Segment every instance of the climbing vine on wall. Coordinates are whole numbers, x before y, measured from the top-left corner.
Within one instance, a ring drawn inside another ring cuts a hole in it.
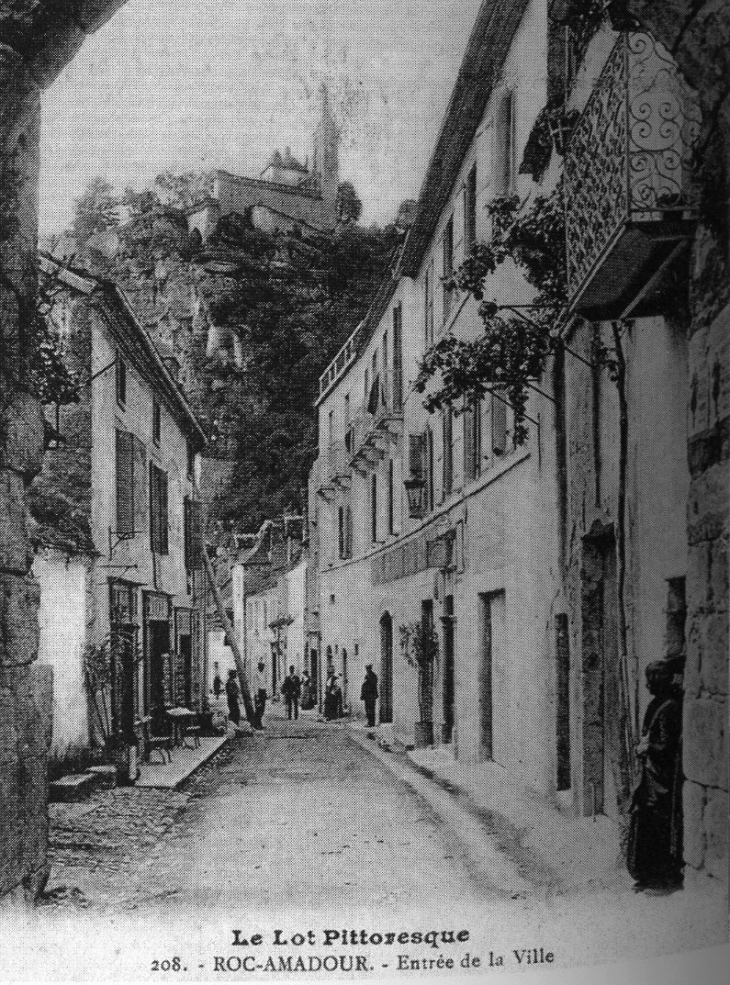
[[[526,406],[530,389],[540,380],[549,357],[559,343],[555,327],[557,313],[565,306],[566,282],[564,248],[564,213],[561,187],[551,195],[536,197],[528,207],[515,196],[495,199],[489,208],[493,231],[491,242],[477,244],[445,287],[467,292],[480,302],[479,311],[484,330],[482,335],[473,340],[460,340],[449,334],[439,341],[424,355],[414,387],[417,393],[427,393],[423,405],[430,411],[454,405],[462,398],[475,398],[497,389],[505,395],[515,414],[514,441],[519,446],[527,439]],[[500,305],[485,298],[486,280],[509,258],[519,265],[529,283],[537,289],[537,296],[527,311],[516,306]],[[429,389],[436,376],[439,380],[435,389]]]

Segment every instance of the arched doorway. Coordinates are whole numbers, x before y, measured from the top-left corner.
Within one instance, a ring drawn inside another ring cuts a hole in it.
[[[380,619],[380,642],[381,652],[380,675],[380,703],[379,707],[380,711],[379,719],[381,724],[393,723],[393,636],[392,617],[386,611]]]

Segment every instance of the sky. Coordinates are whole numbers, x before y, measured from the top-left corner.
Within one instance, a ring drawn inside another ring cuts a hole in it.
[[[102,175],[117,189],[146,187],[163,169],[175,172],[220,168],[243,175],[259,175],[274,148],[291,147],[293,155],[304,158],[317,113],[319,86],[326,81],[341,129],[340,179],[352,181],[363,202],[363,224],[390,222],[403,198],[417,197],[480,0],[289,0],[132,0],[87,42],[43,97],[40,234],[60,233],[72,219],[74,202],[91,178]]]

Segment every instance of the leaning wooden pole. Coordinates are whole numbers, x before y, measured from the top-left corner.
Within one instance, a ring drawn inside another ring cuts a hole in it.
[[[238,674],[242,698],[248,722],[255,728],[256,716],[246,677],[245,666],[234,633],[233,628],[227,614],[207,550],[203,545],[202,554],[207,576],[215,601],[219,616],[233,654]]]

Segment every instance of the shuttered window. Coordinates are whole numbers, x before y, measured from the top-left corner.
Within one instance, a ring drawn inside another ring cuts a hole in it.
[[[433,343],[433,290],[431,272],[430,266],[426,271],[424,281],[424,329],[425,349],[430,348]]]
[[[410,475],[423,480],[426,476],[426,435],[425,434],[413,434],[409,436],[409,465]]]
[[[443,238],[442,273],[444,279],[443,288],[443,321],[445,322],[449,317],[451,310],[452,293],[451,288],[447,286],[447,280],[451,278],[453,271],[454,245],[454,239],[453,216],[448,222],[444,230]]]
[[[153,398],[152,413],[152,438],[155,443],[159,445],[161,438],[161,406],[159,402],[156,398]]]
[[[119,405],[123,407],[126,405],[127,393],[127,379],[126,364],[122,358],[117,354],[115,367],[116,389],[116,398]]]
[[[150,463],[150,534],[151,548],[154,553],[165,555],[169,553],[168,529],[168,479],[167,474],[152,463]]]
[[[435,460],[434,451],[433,432],[429,425],[425,431],[426,479],[427,511],[432,512],[435,506],[434,464]]]
[[[130,433],[117,429],[116,434],[116,530],[117,536],[134,536],[134,439]]]
[[[502,97],[497,110],[496,142],[494,158],[495,166],[495,188],[497,196],[506,196],[514,193],[516,173],[515,148],[515,91],[507,91]]]
[[[394,480],[395,476],[394,469],[394,461],[391,457],[388,462],[388,497],[387,501],[388,515],[388,533],[392,536],[395,532],[395,485]]]
[[[465,482],[472,482],[481,472],[482,449],[481,432],[481,401],[477,399],[466,407],[463,415],[464,429],[464,470]]]
[[[372,473],[370,484],[370,526],[371,542],[376,543],[378,531],[377,514],[378,509],[377,494],[377,475]]]
[[[442,421],[442,434],[443,494],[444,498],[452,493],[453,485],[453,413],[451,407],[444,409]]]
[[[346,557],[345,534],[345,507],[341,505],[338,508],[338,554],[341,559]]]
[[[202,535],[201,512],[201,503],[186,496],[184,503],[184,534],[185,566],[188,571],[200,570],[202,562]]]
[[[465,189],[465,204],[464,255],[468,257],[476,240],[476,163],[471,169],[467,178]]]
[[[402,307],[399,303],[393,310],[393,331],[392,343],[393,349],[392,372],[392,410],[399,413],[403,406],[403,380],[402,357]]]
[[[507,406],[504,399],[499,395],[495,394],[492,399],[492,448],[495,455],[500,455],[504,454],[507,448]]]

